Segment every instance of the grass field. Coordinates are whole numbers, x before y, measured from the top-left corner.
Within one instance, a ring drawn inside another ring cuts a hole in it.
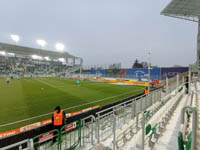
[[[30,78],[23,78],[25,79],[15,80],[17,79],[11,80],[11,84],[6,84],[5,79],[0,79],[0,126],[8,123],[17,121],[47,113],[52,112],[57,105],[59,105],[63,108],[68,108],[65,112],[72,112],[98,104],[101,105],[116,101],[126,97],[131,96],[143,92],[143,87],[131,85],[116,85],[105,83],[85,81],[81,81],[80,87],[76,86],[76,81],[71,79],[51,78],[36,78],[38,79]],[[0,131],[3,131],[11,129],[20,127],[25,125],[39,121],[50,118],[51,114],[43,117],[19,123],[4,127],[0,127]],[[74,106],[78,106],[76,108],[69,109]],[[87,104],[83,106],[78,105]],[[86,105],[92,102],[94,103]]]

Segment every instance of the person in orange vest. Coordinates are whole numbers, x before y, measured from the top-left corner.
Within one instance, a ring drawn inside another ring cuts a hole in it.
[[[53,113],[52,118],[52,122],[53,128],[59,130],[60,131],[62,127],[62,126],[66,124],[66,117],[65,112],[59,107],[61,106],[57,106],[55,109],[55,111]],[[53,143],[55,143],[56,142],[56,138],[53,138]]]
[[[148,95],[148,87],[146,87],[144,91],[144,94],[147,95]]]

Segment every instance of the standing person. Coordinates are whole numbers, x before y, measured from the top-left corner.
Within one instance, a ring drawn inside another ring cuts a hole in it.
[[[79,87],[80,85],[80,80],[78,78],[76,82]]]
[[[60,107],[61,106],[57,106],[55,109],[55,110],[52,116],[52,122],[53,128],[59,130],[60,131],[62,127],[66,122],[66,118],[65,113]],[[56,141],[56,138],[53,138],[53,143],[57,142]]]
[[[147,95],[148,95],[148,87],[146,87],[144,91],[144,94]]]
[[[6,79],[6,83],[9,84],[10,82],[10,78],[8,76]]]
[[[187,76],[185,81],[186,93],[187,94],[188,94],[189,88],[189,83],[188,76]]]

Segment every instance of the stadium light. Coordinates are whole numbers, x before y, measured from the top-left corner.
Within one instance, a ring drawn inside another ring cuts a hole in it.
[[[16,55],[13,53],[7,53],[8,55],[14,57]]]
[[[64,63],[65,61],[65,59],[64,58],[60,58],[58,59],[59,61]]]
[[[18,41],[19,43],[20,37],[18,35],[12,34],[10,36],[13,41],[17,44]]]
[[[0,51],[0,55],[6,56],[4,55],[6,55],[5,51]]]
[[[40,48],[44,48],[46,45],[47,44],[45,40],[39,39],[35,41],[37,42],[36,43],[40,46],[42,47]]]
[[[35,55],[30,56],[34,59],[42,60],[43,58],[41,56]]]
[[[49,61],[50,60],[48,56],[44,57],[45,60]]]
[[[65,47],[64,44],[60,43],[56,43],[56,47],[55,45],[57,51],[62,52],[63,52]]]

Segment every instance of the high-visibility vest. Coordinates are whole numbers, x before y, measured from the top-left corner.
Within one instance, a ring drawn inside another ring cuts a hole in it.
[[[148,90],[146,88],[144,92],[145,92],[145,96],[146,95],[148,94]]]
[[[63,110],[61,110],[58,114],[56,110],[53,115],[54,119],[54,123],[53,121],[54,126],[59,126],[63,124]]]

